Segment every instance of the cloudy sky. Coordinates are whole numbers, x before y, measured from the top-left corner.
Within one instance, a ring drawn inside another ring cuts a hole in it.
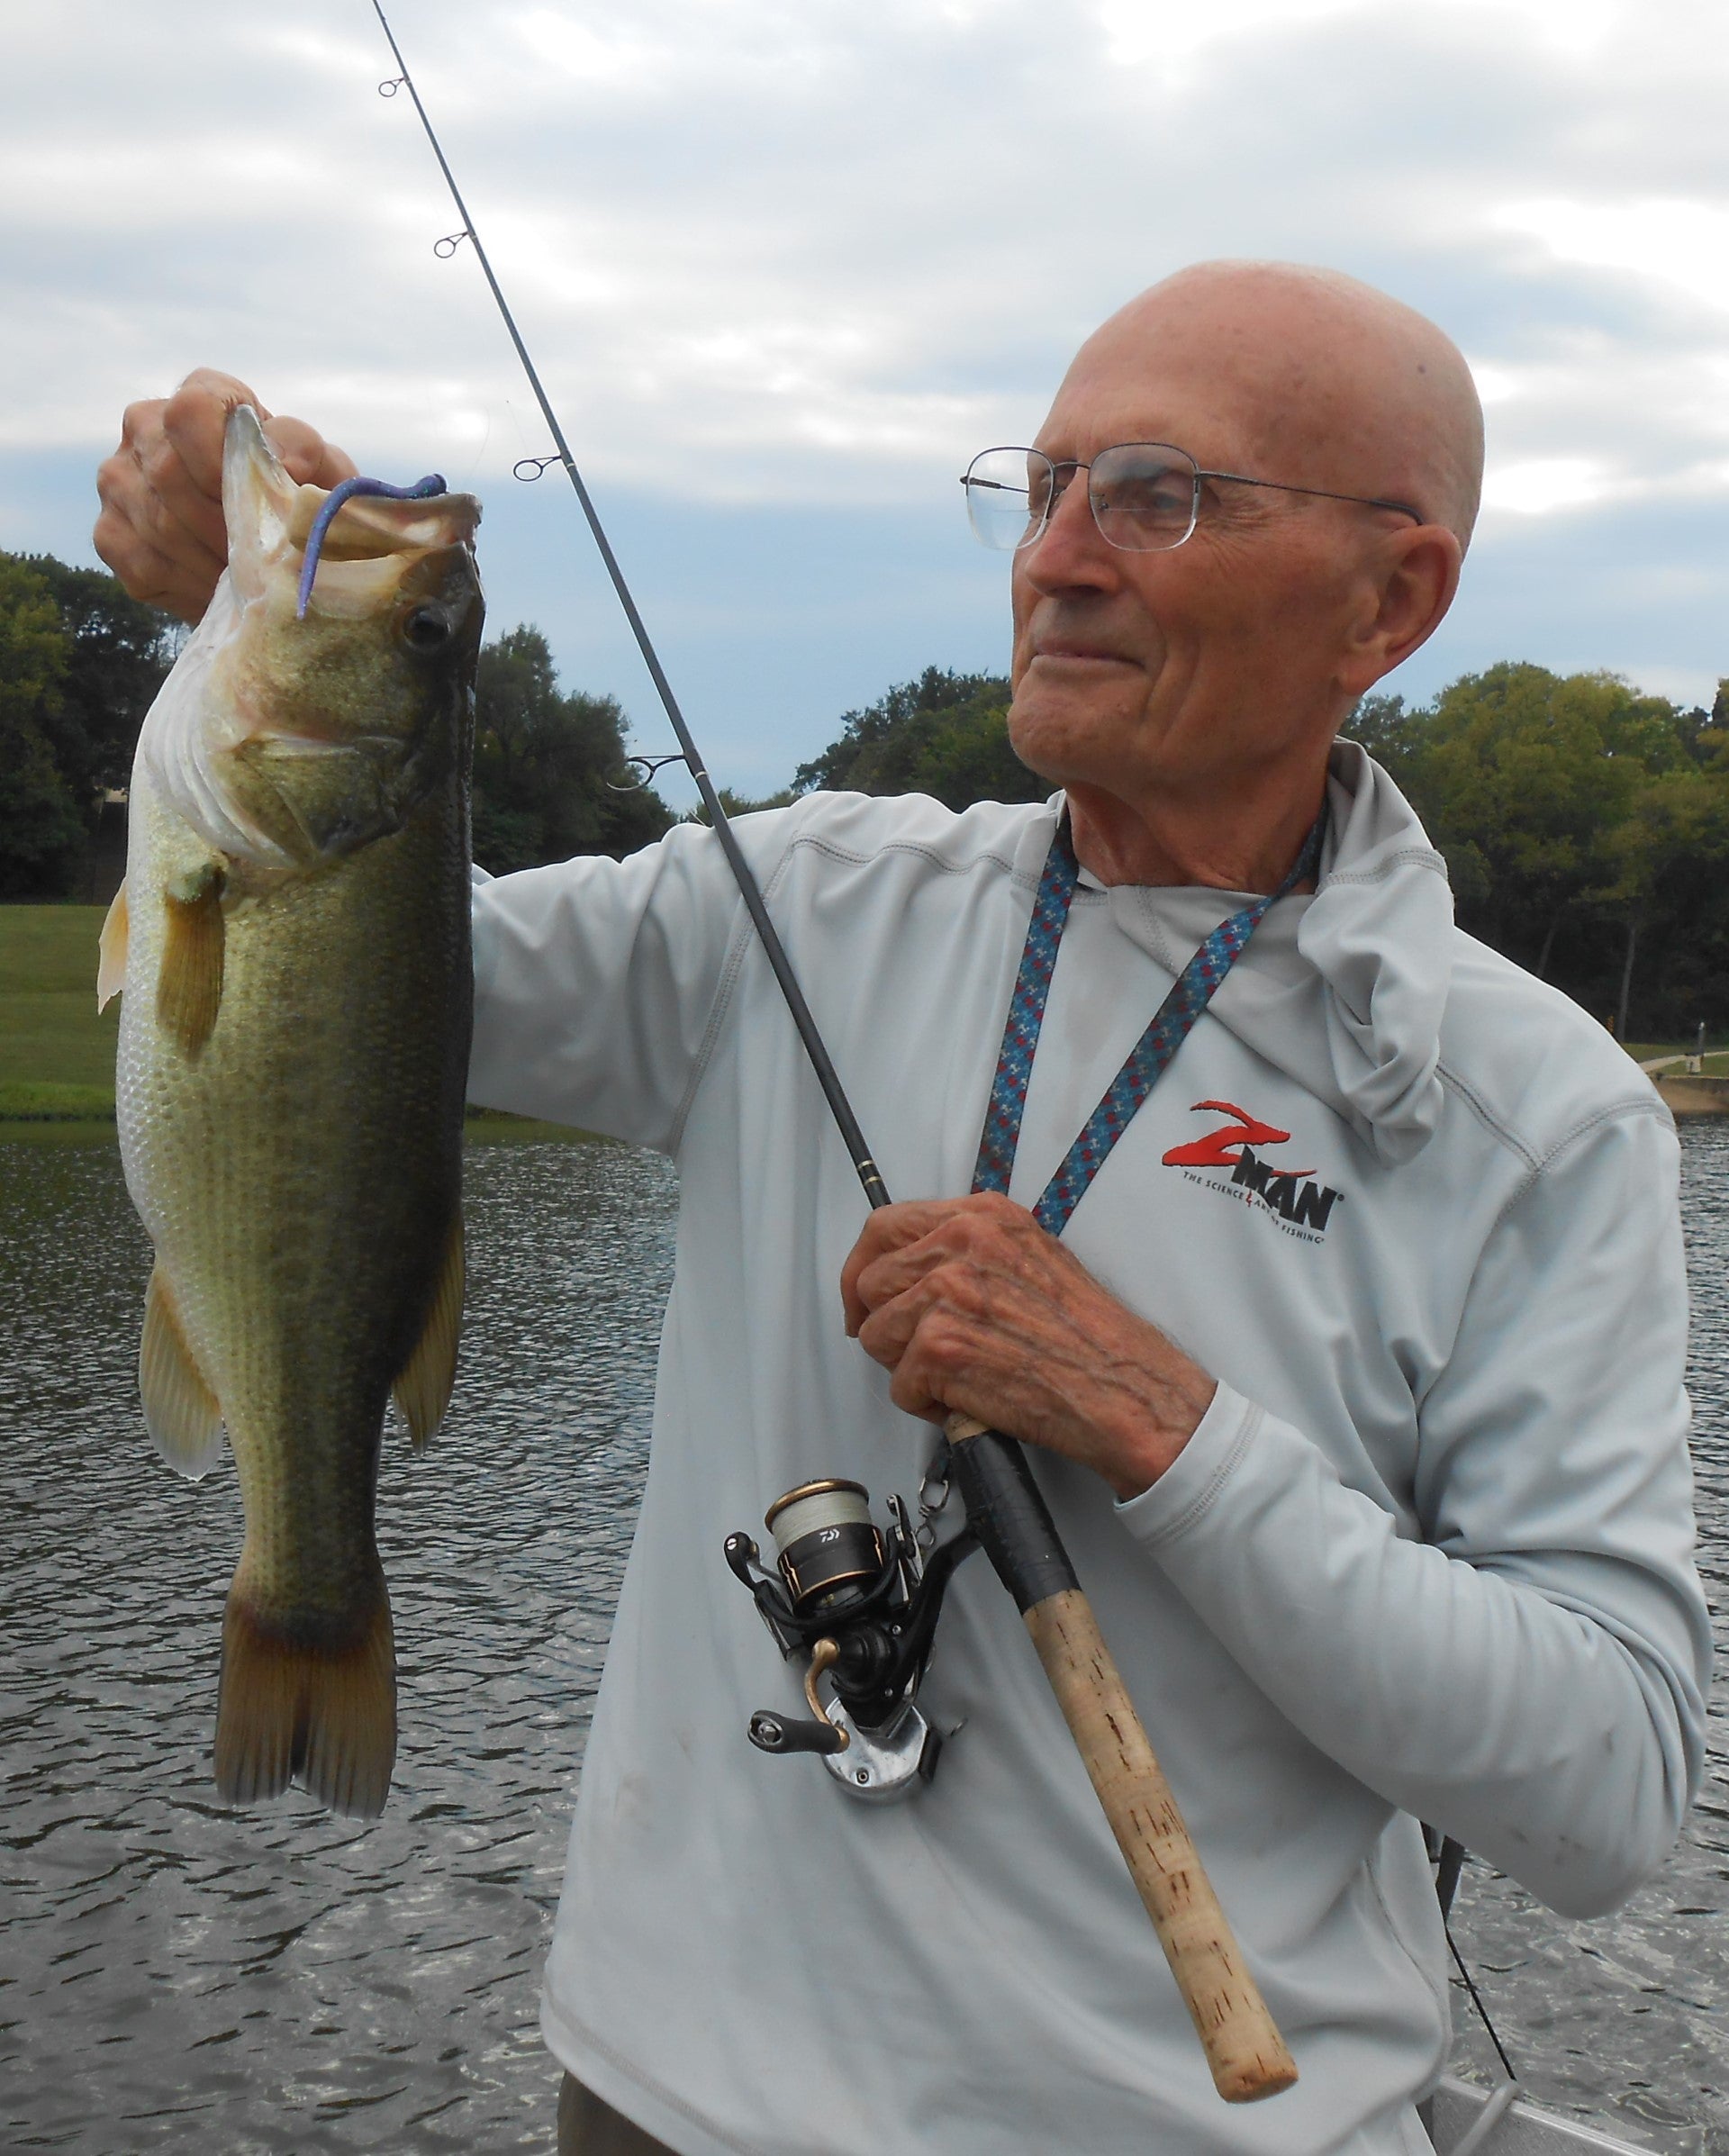
[[[1073,344],[1123,297],[1188,259],[1251,254],[1337,265],[1432,313],[1464,348],[1489,406],[1489,504],[1453,618],[1390,684],[1413,698],[1500,657],[1621,671],[1646,688],[1707,702],[1729,656],[1729,50],[1719,0],[394,0],[392,21],[717,777],[766,791],[834,735],[837,716],[929,664],[999,668],[1006,662],[1006,565],[967,538],[956,476],[974,448],[1030,436]],[[567,684],[618,693],[649,747],[665,731],[563,481],[513,483],[511,464],[547,444],[468,248],[439,261],[431,243],[457,224],[407,99],[376,95],[392,65],[368,1],[1,0],[0,546],[91,560],[92,474],[130,397],[159,394],[199,362],[238,372],[272,408],[312,418],[377,476],[404,481],[435,467],[485,500],[483,560],[494,629],[529,619],[548,632]]]

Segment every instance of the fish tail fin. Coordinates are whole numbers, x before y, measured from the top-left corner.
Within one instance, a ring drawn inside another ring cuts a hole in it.
[[[377,1816],[388,1796],[396,1738],[393,1626],[383,1576],[359,1620],[339,1639],[309,1639],[305,1630],[272,1622],[248,1599],[238,1579],[227,1599],[214,1754],[214,1776],[223,1799],[244,1807],[277,1795],[295,1780],[332,1811],[359,1817]]]

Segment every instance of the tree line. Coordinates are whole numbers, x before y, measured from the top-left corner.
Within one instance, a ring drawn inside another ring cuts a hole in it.
[[[1364,698],[1346,728],[1395,778],[1447,860],[1461,926],[1568,992],[1629,1038],[1729,1031],[1729,678],[1708,710],[1644,694],[1607,672],[1564,675],[1508,661],[1454,681],[1425,704],[1387,695]],[[108,795],[124,786],[139,726],[184,634],[166,617],[127,598],[113,578],[42,557],[0,556],[0,898],[82,896]],[[588,851],[622,855],[662,834],[674,819],[657,793],[629,782],[624,717],[615,698],[562,690],[543,634],[521,624],[484,647],[477,674],[474,802],[475,856],[497,874]],[[1017,760],[1009,743],[1007,677],[933,668],[840,718],[836,738],[767,802],[722,797],[738,812],[822,788],[931,794],[956,810],[980,800],[1040,801],[1051,789]]]
[[[179,631],[168,616],[129,598],[113,577],[44,557],[0,554],[0,899],[63,896],[78,892],[102,828],[108,794],[126,786],[139,727],[171,663]]]
[[[1679,706],[1601,671],[1563,676],[1529,663],[1505,662],[1453,682],[1428,702],[1408,707],[1397,694],[1364,698],[1345,728],[1391,775],[1447,861],[1460,926],[1573,996],[1625,1037],[1681,1037],[1703,1022],[1713,1033],[1729,1031],[1729,678],[1721,682],[1712,709]],[[796,773],[797,790],[837,786],[872,793],[927,791],[958,810],[977,799],[1041,800],[1051,789],[1014,757],[1006,729],[1010,688],[1006,677],[929,671],[845,717],[837,740]]]
[[[126,787],[140,727],[187,632],[169,616],[130,598],[113,576],[41,556],[0,555],[0,900],[106,896],[120,876],[124,814],[113,798]],[[475,856],[497,874],[596,850],[622,855],[661,835],[674,819],[657,793],[634,785],[626,760],[624,716],[615,698],[561,692],[548,646],[539,630],[521,625],[484,646],[478,661],[473,806]]]
[[[1720,682],[1712,708],[1681,707],[1604,672],[1562,676],[1529,663],[1506,662],[1452,683],[1429,702],[1408,710],[1397,695],[1364,699],[1348,729],[1393,775],[1447,861],[1460,926],[1571,994],[1626,1037],[1670,1037],[1729,1028],[1729,679]]]

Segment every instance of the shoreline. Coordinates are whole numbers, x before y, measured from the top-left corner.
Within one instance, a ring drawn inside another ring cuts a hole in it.
[[[117,1144],[117,1125],[113,1107],[48,1107],[23,1113],[6,1111],[0,1088],[0,1144]],[[507,1111],[469,1110],[464,1118],[464,1146],[555,1142],[607,1146],[620,1142],[602,1134],[570,1126],[512,1115]]]
[[[1729,1116],[1729,1079],[1714,1075],[1690,1075],[1684,1073],[1651,1073],[1652,1085],[1673,1116],[1679,1119]]]

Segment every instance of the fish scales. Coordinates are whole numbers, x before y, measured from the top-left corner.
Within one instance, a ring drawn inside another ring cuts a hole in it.
[[[438,1423],[449,1389],[461,1291],[460,1144],[470,1020],[467,789],[481,602],[467,541],[478,512],[467,497],[344,505],[304,623],[294,620],[292,592],[320,489],[292,487],[245,408],[230,423],[224,488],[231,526],[231,578],[146,723],[133,778],[127,883],[104,940],[104,986],[124,966],[117,1095],[128,1184],[157,1249],[140,1364],[148,1422],[169,1460],[194,1475],[213,1463],[225,1429],[245,1503],[246,1535],[225,1614],[215,1771],[224,1795],[248,1803],[299,1780],[332,1807],[369,1816],[383,1807],[394,1745],[394,1648],[373,1518],[382,1427],[394,1387],[418,1442]]]

